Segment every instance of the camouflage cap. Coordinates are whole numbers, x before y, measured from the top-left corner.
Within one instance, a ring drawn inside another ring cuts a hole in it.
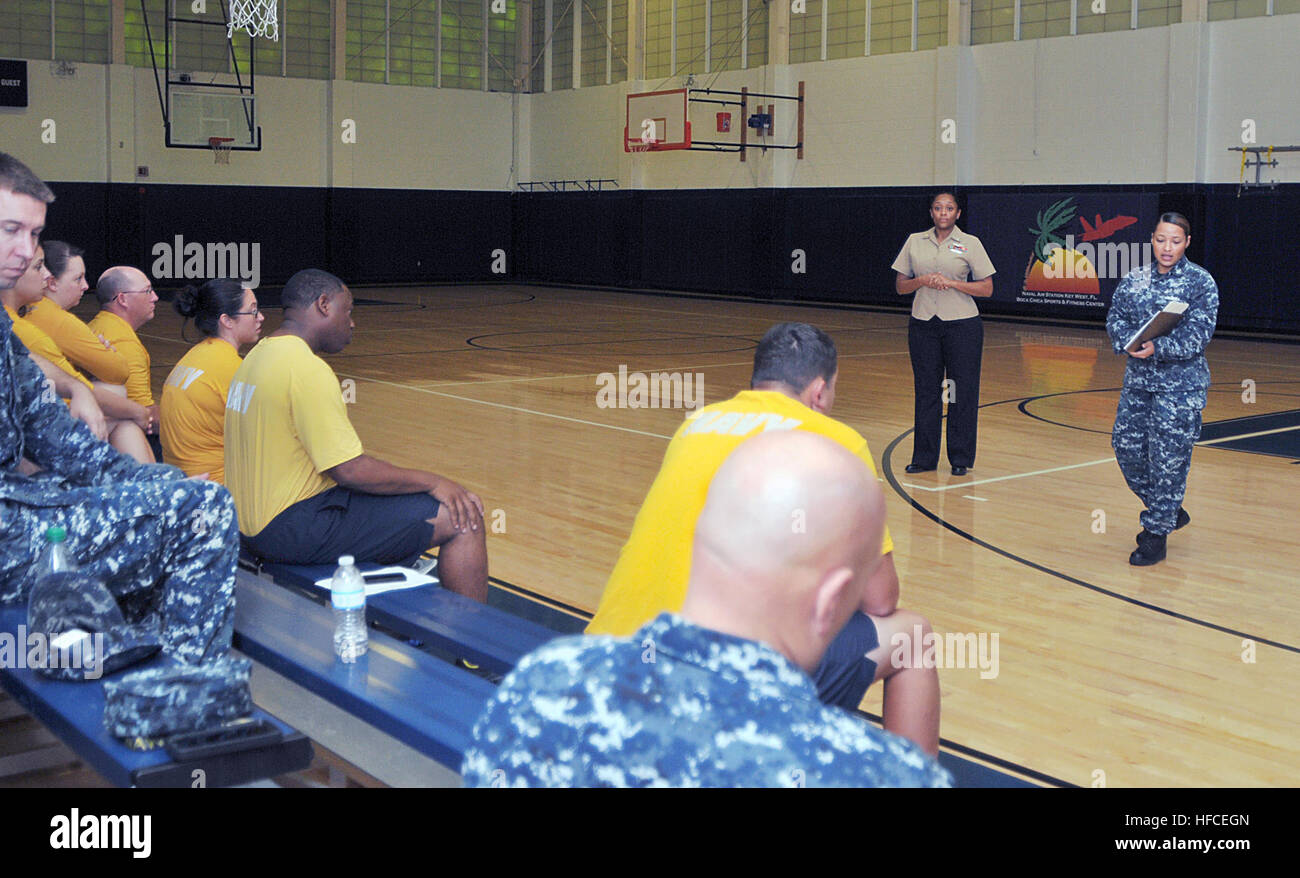
[[[161,650],[160,634],[149,626],[127,624],[116,599],[103,583],[81,571],[68,571],[43,575],[33,586],[29,599],[27,625],[30,633],[43,635],[49,659],[36,670],[45,676],[62,680],[92,680],[150,658]],[[59,637],[83,631],[89,637],[77,638]],[[58,649],[61,642],[69,645],[63,649]]]
[[[252,701],[249,680],[251,661],[245,658],[227,657],[199,665],[189,665],[173,660],[162,666],[129,674],[118,680],[105,682],[105,726],[109,733],[119,738],[160,738],[184,732],[203,730],[252,713]]]

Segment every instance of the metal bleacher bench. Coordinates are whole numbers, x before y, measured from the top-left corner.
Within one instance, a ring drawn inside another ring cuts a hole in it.
[[[314,754],[311,741],[295,729],[259,709],[252,716],[269,721],[282,732],[279,742],[232,753],[184,762],[174,761],[164,749],[134,751],[109,734],[102,723],[105,703],[103,679],[71,682],[48,679],[30,668],[10,666],[0,667],[0,683],[17,702],[41,722],[83,761],[117,787],[191,787],[197,784],[213,787],[243,784],[306,769]],[[25,639],[26,607],[0,607],[0,632],[14,639],[15,646]],[[139,664],[112,676],[149,668],[164,660],[158,657],[150,662]]]
[[[497,674],[507,674],[523,656],[559,634],[554,630],[431,584],[403,590],[384,592],[367,599],[367,616],[370,623],[458,658],[464,659]],[[262,575],[281,585],[302,589],[321,601],[328,597],[328,591],[315,584],[331,576],[334,568],[330,566],[300,566],[265,562],[258,567]],[[380,565],[362,563],[363,572],[375,569]]]
[[[237,572],[236,595],[235,647],[249,658],[454,771],[458,771],[475,721],[495,688],[484,679],[381,632],[371,631],[368,652],[353,664],[338,661],[333,650],[334,619],[331,609],[242,569]]]
[[[489,680],[456,664],[460,658],[496,677],[507,674],[524,655],[558,635],[557,631],[431,584],[369,596],[366,615],[371,626],[369,652],[354,666],[337,661],[333,651],[334,617],[328,605],[329,591],[316,583],[329,578],[335,569],[330,565],[306,566],[261,562],[244,555],[237,575],[235,645],[247,656],[317,698],[402,743],[456,775],[471,739],[472,727],[496,688]],[[309,712],[300,718],[314,727],[317,719]],[[407,784],[409,774],[388,771]],[[363,573],[380,565],[361,563]]]
[[[328,592],[315,584],[333,573],[332,566],[251,565],[246,557],[237,575],[234,647],[258,664],[457,773],[474,724],[495,687],[489,681],[402,640],[406,638],[450,656],[462,658],[498,675],[509,672],[521,657],[557,635],[556,631],[433,585],[379,594],[367,600],[368,621],[399,636],[372,630],[369,653],[353,666],[338,661],[333,651],[334,618],[326,603]],[[283,733],[282,743],[257,751],[245,751],[191,765],[173,762],[164,751],[139,752],[128,749],[102,729],[103,689],[98,682],[69,683],[47,680],[31,670],[2,669],[0,683],[82,759],[117,786],[191,786],[193,769],[203,768],[208,786],[237,784],[305,769],[312,759],[312,742],[298,731],[259,709],[254,715],[272,721]],[[23,607],[0,610],[0,629],[14,634],[27,615]]]

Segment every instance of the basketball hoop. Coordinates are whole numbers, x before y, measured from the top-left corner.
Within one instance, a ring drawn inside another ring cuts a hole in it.
[[[208,137],[209,148],[214,152],[214,164],[229,164],[234,138],[226,137]]]
[[[229,0],[228,40],[232,37],[234,30],[243,29],[251,37],[264,37],[278,42],[277,0]]]

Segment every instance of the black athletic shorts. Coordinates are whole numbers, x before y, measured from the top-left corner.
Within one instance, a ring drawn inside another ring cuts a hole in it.
[[[821,702],[841,707],[851,711],[856,710],[875,677],[877,665],[865,655],[878,647],[879,641],[875,623],[862,612],[855,612],[839,635],[833,640],[813,676]]]
[[[435,526],[427,522],[437,516],[441,503],[427,493],[392,495],[364,494],[338,486],[295,504],[279,514],[255,537],[241,536],[242,545],[260,559],[273,562],[310,565],[334,564],[341,555],[353,555],[358,562],[369,561],[385,564],[410,564],[432,545]]]

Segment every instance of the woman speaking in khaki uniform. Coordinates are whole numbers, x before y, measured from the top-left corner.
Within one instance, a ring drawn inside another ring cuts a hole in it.
[[[983,331],[974,297],[991,297],[995,270],[979,240],[955,226],[961,213],[954,193],[944,191],[931,198],[932,229],[910,235],[892,266],[897,273],[896,288],[899,295],[915,294],[908,333],[909,351],[914,375],[914,438],[912,459],[905,472],[916,473],[937,469],[942,401],[948,401],[947,452],[953,475],[962,476],[974,465]]]

